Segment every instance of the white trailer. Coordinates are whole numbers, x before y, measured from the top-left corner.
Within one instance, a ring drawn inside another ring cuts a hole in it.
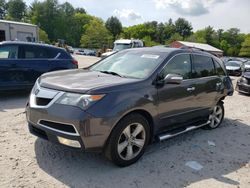
[[[35,25],[27,23],[17,22],[5,20],[0,20],[0,42],[3,41],[23,41],[38,42],[39,40],[39,36],[38,31],[39,29],[37,25]]]

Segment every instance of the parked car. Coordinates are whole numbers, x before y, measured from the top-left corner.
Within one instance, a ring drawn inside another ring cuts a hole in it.
[[[250,94],[250,62],[246,65],[245,66],[244,71],[243,71],[240,79],[238,79],[236,86],[236,90],[241,93]]]
[[[4,91],[20,89],[25,89],[32,88],[37,78],[43,73],[58,70],[69,69],[73,69],[78,68],[78,62],[72,58],[70,54],[65,51],[64,49],[55,47],[49,45],[33,43],[23,42],[2,42],[0,45],[0,91]]]
[[[250,69],[250,61],[248,61],[244,63],[243,68],[244,69],[248,69],[246,70]]]
[[[82,49],[80,49],[75,52],[77,55],[86,55],[84,50]]]
[[[242,67],[243,63],[240,61],[229,61],[225,63],[226,67],[226,69],[229,75],[238,76],[240,76],[242,72]]]
[[[114,42],[114,47],[112,51],[109,51],[102,54],[101,57],[104,58],[113,54],[114,54],[119,51],[131,48],[140,48],[144,46],[144,45],[143,41],[136,39],[119,39]]]
[[[104,152],[107,157],[117,165],[122,166],[127,166],[137,161],[143,154],[148,144],[155,140],[163,140],[202,127],[209,129],[216,129],[221,123],[224,116],[223,100],[229,95],[233,95],[233,88],[232,83],[221,60],[214,56],[204,52],[193,52],[189,50],[169,48],[140,48],[121,51],[100,61],[88,68],[84,69],[64,71],[44,74],[38,79],[31,93],[26,110],[29,129],[31,133],[47,140],[86,151],[93,151]]]

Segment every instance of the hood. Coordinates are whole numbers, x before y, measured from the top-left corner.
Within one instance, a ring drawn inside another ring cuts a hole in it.
[[[244,72],[242,76],[243,77],[249,79],[250,79],[250,72]]]
[[[229,70],[239,70],[240,68],[241,67],[230,66],[226,66],[226,69]]]
[[[105,88],[118,85],[130,83],[138,81],[137,79],[125,78],[120,77],[108,74],[106,74],[99,72],[80,69],[76,70],[57,71],[53,72],[44,74],[40,77],[39,82],[40,86],[47,88],[64,91],[79,93],[86,93],[91,90]]]

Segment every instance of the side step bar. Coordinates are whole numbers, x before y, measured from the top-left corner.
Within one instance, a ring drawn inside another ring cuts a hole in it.
[[[197,129],[206,125],[212,122],[208,121],[206,123],[196,126],[192,126],[188,127],[184,130],[176,133],[172,133],[171,135],[171,132],[164,133],[159,135],[158,137],[159,141],[162,141],[176,136],[190,131],[196,129]]]

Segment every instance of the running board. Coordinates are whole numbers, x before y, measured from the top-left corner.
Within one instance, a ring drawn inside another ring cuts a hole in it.
[[[188,127],[184,130],[176,133],[171,134],[171,132],[160,134],[158,137],[159,141],[162,141],[176,136],[190,131],[193,130],[194,130],[209,124],[210,122],[211,121],[207,121],[206,123],[196,126],[192,126]]]

